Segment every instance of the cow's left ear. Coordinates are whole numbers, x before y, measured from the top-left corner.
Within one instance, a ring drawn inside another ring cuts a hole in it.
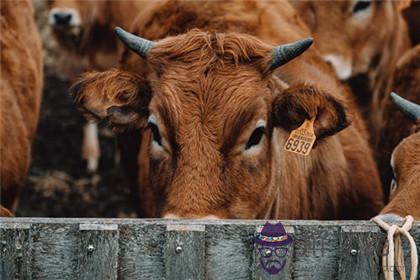
[[[399,11],[402,11],[410,7],[411,5],[412,0],[399,0],[395,1],[395,3]]]
[[[321,91],[312,86],[296,86],[287,89],[274,97],[272,116],[274,126],[281,127],[288,131],[295,129],[301,125],[305,119],[315,119],[314,124],[314,131],[318,140],[335,134],[345,128],[350,124],[350,117],[343,102],[338,100],[328,93]]]

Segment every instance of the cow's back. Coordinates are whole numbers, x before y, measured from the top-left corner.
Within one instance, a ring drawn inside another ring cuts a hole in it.
[[[1,63],[0,102],[0,154],[1,162],[0,169],[2,204],[8,208],[12,207],[22,185],[29,166],[30,158],[31,144],[37,125],[42,90],[43,76],[43,70],[41,42],[33,17],[33,9],[31,1],[2,1],[0,22],[2,31],[0,35]]]

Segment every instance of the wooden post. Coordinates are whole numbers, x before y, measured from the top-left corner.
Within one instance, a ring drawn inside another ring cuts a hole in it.
[[[175,225],[168,224],[167,228],[166,239],[165,261],[166,273],[166,279],[172,279],[176,280],[183,279],[200,280],[205,278],[205,227],[200,225],[185,225],[173,224]]]
[[[269,250],[271,255],[276,253],[273,250],[268,248],[263,248],[255,244],[254,245],[254,264],[255,268],[254,279],[263,280],[270,280],[277,279],[286,280],[292,279],[293,253],[294,255],[294,243],[290,243],[287,247],[288,252],[286,257],[284,258],[285,264],[284,268],[278,273],[274,274],[270,274],[262,267],[261,262],[261,254],[264,253],[262,250]],[[293,227],[285,226],[285,231],[286,229],[287,234],[291,235],[294,240],[295,236]],[[257,226],[255,232],[255,237],[260,233],[263,227],[261,226]]]
[[[30,224],[6,224],[0,224],[0,251],[1,249],[0,258],[0,279],[28,279],[30,276],[30,269],[31,259]]]
[[[32,253],[31,276],[29,279],[45,279],[52,280],[73,279],[77,279],[78,239],[78,224],[45,223],[39,224],[33,223],[31,228],[32,248]]]
[[[253,241],[255,225],[251,224],[246,224],[238,225],[232,224],[226,225],[206,225],[206,279],[222,279],[226,280],[247,279],[251,279],[253,267],[253,254],[254,250]]]
[[[348,226],[342,226],[340,234],[340,240],[339,275],[339,279],[370,279],[374,280],[378,278],[380,272],[381,264],[380,255],[382,254],[382,250],[384,238],[381,238],[380,228],[374,226],[370,227]]]
[[[166,275],[164,260],[164,248],[166,240],[166,226],[161,224],[151,224],[121,225],[119,229],[120,250],[119,259],[118,279],[125,279],[130,280],[145,279],[164,280]]]
[[[115,224],[79,224],[80,235],[79,258],[78,269],[79,275],[78,279],[82,279],[91,280],[96,279],[100,280],[105,279],[117,279],[118,253],[119,246],[118,245],[118,226]]]

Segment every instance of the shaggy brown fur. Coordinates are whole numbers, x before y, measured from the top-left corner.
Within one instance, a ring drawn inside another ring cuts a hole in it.
[[[394,150],[392,163],[395,176],[396,184],[397,189],[391,194],[391,199],[387,206],[382,210],[381,214],[396,214],[402,217],[409,215],[412,215],[415,219],[420,220],[420,132],[417,132],[403,140]],[[417,131],[420,131],[420,122],[418,122]]]
[[[410,135],[414,131],[414,126],[400,111],[391,101],[388,97],[387,102],[384,108],[384,126],[381,131],[379,142],[379,169],[385,186],[386,194],[388,194],[388,187],[392,178],[392,171],[389,164],[392,152],[401,140]],[[420,44],[405,53],[398,61],[394,77],[393,91],[399,94],[406,99],[407,99],[420,105]]]
[[[2,31],[0,36],[1,62],[0,101],[0,156],[1,204],[13,212],[16,206],[17,198],[21,190],[30,162],[31,144],[37,125],[42,90],[43,74],[42,54],[40,38],[33,19],[33,9],[31,1],[2,1],[0,22]]]
[[[151,117],[144,133],[139,155],[139,184],[142,195],[143,216],[153,217],[169,214],[179,217],[203,217],[211,215],[223,218],[316,218],[320,219],[347,218],[367,218],[377,213],[383,205],[381,188],[363,127],[351,101],[346,100],[348,93],[312,49],[275,72],[276,78],[269,66],[274,42],[283,43],[301,39],[307,32],[287,3],[262,3],[257,1],[217,2],[181,2],[167,1],[157,3],[138,17],[135,30],[147,39],[156,36],[164,37],[173,32],[185,34],[165,38],[157,42],[143,61],[131,53],[126,53],[124,59],[125,73],[140,81],[139,74],[150,82],[152,96],[147,106]],[[97,74],[92,83],[83,79],[72,89],[79,106],[92,112],[110,112],[109,108],[116,107],[122,109],[133,104],[118,101],[97,103],[90,100],[106,95],[103,100],[112,100],[111,95],[104,92],[105,86],[89,90],[90,84],[102,84],[107,81],[110,87],[120,83],[120,76],[111,71]],[[300,125],[303,117],[315,117],[315,130],[318,137],[317,146],[307,158],[284,152],[283,147],[290,130]],[[114,123],[139,112],[135,111],[115,116]],[[289,84],[290,88],[283,90],[278,84]],[[258,35],[259,39],[242,33]],[[350,114],[354,122],[349,125]]]
[[[407,27],[401,12],[410,5],[410,0],[398,1],[367,1],[366,9],[359,9],[355,6],[364,3],[360,1],[342,1],[332,3],[328,1],[296,1],[290,0],[311,30],[315,39],[315,45],[324,57],[328,55],[339,56],[351,69],[350,83],[353,88],[353,92],[361,109],[369,128],[372,143],[377,149],[377,141],[383,121],[381,114],[386,96],[391,91],[393,72],[397,61],[410,46]]]

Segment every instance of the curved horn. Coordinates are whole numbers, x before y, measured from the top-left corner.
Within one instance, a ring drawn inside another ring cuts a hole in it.
[[[273,48],[272,67],[273,69],[278,67],[284,64],[293,59],[301,54],[310,47],[313,42],[313,39],[309,37],[305,39],[297,41],[292,43],[280,45],[280,46]]]
[[[416,104],[401,97],[395,93],[391,91],[390,97],[393,102],[408,118],[414,122],[416,122],[420,120],[420,105]]]
[[[114,30],[119,39],[130,49],[135,52],[139,55],[144,58],[152,47],[153,47],[153,42],[135,35],[126,31],[119,27],[116,27]]]

